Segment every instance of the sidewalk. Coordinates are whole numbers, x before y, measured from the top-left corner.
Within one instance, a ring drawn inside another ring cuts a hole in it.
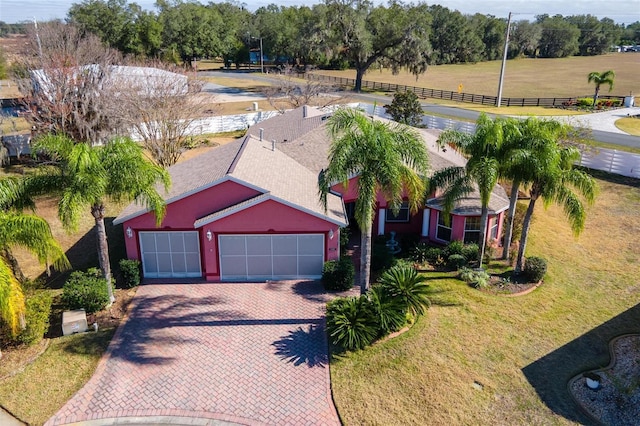
[[[0,425],[5,426],[25,426],[25,424],[14,417],[9,413],[1,407],[0,408]]]

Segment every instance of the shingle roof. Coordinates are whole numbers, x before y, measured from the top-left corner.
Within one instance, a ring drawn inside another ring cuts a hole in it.
[[[273,150],[271,142],[261,141],[250,136],[230,143],[168,168],[172,181],[172,186],[169,192],[160,191],[167,203],[181,199],[211,186],[225,177],[229,176],[263,190],[270,198],[284,203],[340,225],[346,225],[345,214],[341,198],[332,194],[328,197],[328,208],[326,214],[318,196],[318,175],[308,169],[277,149]],[[129,205],[113,222],[117,224],[145,213],[149,210],[134,202]],[[255,202],[254,198],[219,211],[198,220],[196,224],[211,222],[225,213],[228,209],[242,209],[243,204]]]
[[[171,189],[166,193],[163,188],[157,188],[165,200],[169,203],[194,193],[211,185],[225,176],[236,158],[242,145],[242,140],[237,140],[209,151],[191,159],[174,165],[168,169],[171,179]],[[126,207],[114,221],[115,225],[137,216],[145,213],[149,210],[134,201]]]
[[[230,175],[240,180],[265,189],[275,198],[295,206],[300,207],[308,212],[340,224],[346,224],[345,215],[341,198],[337,195],[329,194],[326,214],[319,200],[318,193],[318,175],[293,159],[278,149],[272,149],[272,143],[257,139],[251,136],[246,136],[243,151]]]

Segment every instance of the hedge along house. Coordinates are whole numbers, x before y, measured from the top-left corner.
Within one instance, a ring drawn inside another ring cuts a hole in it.
[[[377,199],[377,208],[373,226],[373,234],[382,235],[391,233],[419,235],[421,239],[443,244],[453,240],[461,240],[467,242],[479,242],[481,230],[481,205],[479,193],[475,192],[457,201],[449,217],[445,217],[441,199],[434,193],[427,199],[424,209],[411,216],[407,205],[403,205],[397,215],[393,214],[383,196],[379,193]],[[317,175],[326,167],[331,141],[328,135],[325,121],[331,115],[310,107],[302,107],[264,121],[250,128],[248,133],[275,142],[277,149],[282,151]],[[429,152],[431,170],[438,170],[452,166],[465,166],[466,160],[453,149],[440,149],[436,141],[441,131],[430,129],[416,129],[422,137]],[[509,206],[508,197],[503,188],[497,184],[492,193],[489,205],[488,227],[487,240],[498,239],[502,232],[502,227],[505,213]],[[349,187],[345,188],[340,184],[334,185],[333,190],[342,195],[350,222],[354,225],[353,214],[354,204],[357,197],[357,176],[350,180]]]
[[[128,258],[141,260],[145,278],[203,278],[208,281],[257,281],[275,279],[320,278],[324,261],[339,258],[339,228],[347,225],[344,206],[339,195],[330,195],[326,212],[319,201],[316,175],[279,150],[270,142],[248,135],[243,138],[171,167],[172,188],[164,195],[167,205],[166,216],[158,229],[153,214],[135,203],[131,204],[114,220],[114,224],[123,224]]]

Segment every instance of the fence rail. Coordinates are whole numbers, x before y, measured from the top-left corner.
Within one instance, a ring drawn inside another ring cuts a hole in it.
[[[399,92],[413,91],[419,98],[430,98],[448,100],[494,106],[497,104],[497,97],[493,96],[443,90],[371,81],[363,80],[362,87],[368,88],[374,90]],[[580,98],[589,98],[593,95],[584,95],[586,96],[572,97],[534,98],[502,98],[500,106],[532,106],[553,107],[568,106],[573,104]],[[343,87],[351,87],[355,85],[355,79],[340,77],[336,77],[313,73],[306,73],[305,78],[316,81],[326,82]],[[619,101],[622,106],[624,100],[624,96],[618,96],[602,95],[598,99],[607,99]]]

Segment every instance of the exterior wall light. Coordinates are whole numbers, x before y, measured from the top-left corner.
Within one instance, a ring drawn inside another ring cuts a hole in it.
[[[331,229],[329,232],[329,239],[333,239],[334,235],[334,231]]]
[[[126,231],[126,235],[128,238],[132,238],[133,236],[133,232],[131,228],[129,227],[127,227]]]
[[[209,230],[207,230],[206,235],[207,240],[210,241],[212,240],[212,232]]]

